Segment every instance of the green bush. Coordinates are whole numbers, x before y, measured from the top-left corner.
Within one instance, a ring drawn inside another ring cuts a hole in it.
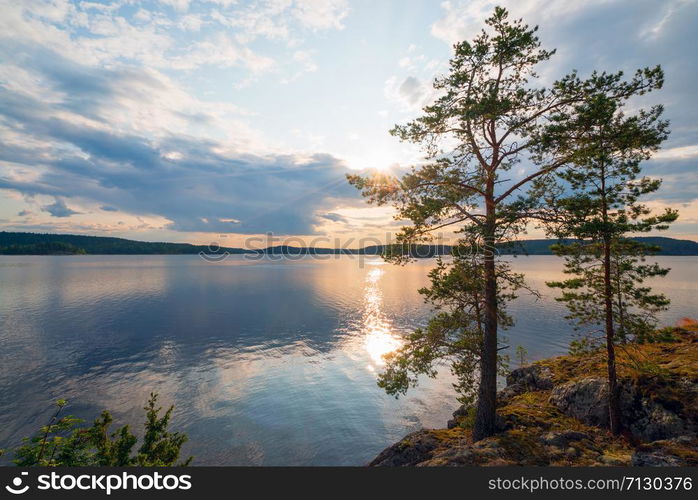
[[[56,410],[46,426],[41,427],[35,436],[23,440],[24,444],[16,449],[13,462],[19,466],[163,466],[190,465],[192,457],[178,463],[181,448],[188,438],[182,433],[168,431],[173,405],[160,417],[161,407],[157,406],[157,394],[152,393],[144,409],[146,413],[145,430],[142,444],[136,453],[132,452],[138,440],[127,424],[110,434],[109,430],[114,418],[105,409],[90,427],[81,426],[85,421],[71,415],[60,416],[68,403],[64,400],[56,401]]]

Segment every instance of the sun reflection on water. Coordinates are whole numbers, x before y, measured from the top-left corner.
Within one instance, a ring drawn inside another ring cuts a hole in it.
[[[381,267],[377,266],[371,268],[367,273],[364,291],[364,312],[363,316],[364,346],[374,365],[381,366],[385,364],[383,356],[397,349],[401,344],[400,338],[392,332],[392,324],[383,311],[383,300],[379,282],[385,271]],[[374,369],[370,364],[369,369]]]

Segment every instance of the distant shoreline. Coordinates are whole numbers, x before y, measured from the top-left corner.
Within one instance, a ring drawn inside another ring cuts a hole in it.
[[[196,245],[185,243],[145,242],[120,238],[63,234],[12,232],[0,232],[0,255],[193,255],[198,254],[219,255],[226,254],[311,255],[381,255],[387,247],[383,245],[375,245],[356,249],[306,247],[295,247],[282,245],[257,249],[249,249],[229,247],[213,247],[206,245]],[[633,239],[662,248],[656,255],[673,256],[698,256],[698,242],[665,237],[638,237]],[[518,241],[499,247],[499,254],[504,255],[551,255],[550,246],[559,241],[552,239],[534,239]],[[409,249],[412,256],[426,258],[450,254],[452,245],[415,245]]]

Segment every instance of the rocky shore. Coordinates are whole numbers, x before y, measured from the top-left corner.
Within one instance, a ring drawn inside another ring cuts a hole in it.
[[[623,434],[615,437],[607,431],[608,414],[604,351],[547,359],[512,371],[506,379],[507,384],[498,394],[498,434],[473,444],[470,429],[475,411],[470,406],[457,409],[445,429],[425,429],[411,433],[379,454],[369,466],[464,466],[468,465],[611,466],[617,465],[652,466],[698,466],[698,327],[693,323],[687,326],[662,330],[662,342],[621,345],[618,350]]]

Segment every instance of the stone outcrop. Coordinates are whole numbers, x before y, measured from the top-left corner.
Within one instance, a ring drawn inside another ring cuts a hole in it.
[[[546,366],[538,364],[534,364],[513,370],[506,378],[507,383],[507,387],[514,386],[521,386],[527,391],[535,391],[551,389],[553,386],[552,372],[550,368]]]
[[[416,465],[431,458],[434,451],[439,445],[439,441],[429,430],[421,430],[412,433],[406,436],[399,442],[392,445],[381,452],[368,466],[407,466]]]
[[[506,378],[507,382],[506,387],[499,391],[497,395],[498,406],[505,405],[518,395],[529,392],[549,390],[553,387],[552,372],[548,367],[541,365],[535,364],[513,370]],[[467,419],[473,415],[473,407],[464,405],[455,410],[453,414],[453,418],[447,422],[447,428],[451,429],[463,424]],[[500,418],[498,422],[498,427],[502,429],[506,428],[508,424]]]
[[[637,439],[646,442],[695,435],[694,424],[681,416],[674,408],[668,408],[644,394],[639,388],[630,381],[620,381],[620,395],[619,400],[621,415],[621,425]],[[598,378],[585,378],[555,387],[551,393],[550,402],[563,413],[589,425],[604,427],[609,426],[608,385],[605,380]]]
[[[670,440],[662,440],[647,444],[640,445],[636,451],[632,454],[631,464],[635,466],[649,466],[653,467],[662,466],[679,466],[686,465],[686,449],[698,450],[698,439],[692,439],[688,437],[683,437]]]
[[[508,384],[498,394],[497,435],[473,443],[471,432],[475,411],[472,406],[462,406],[455,411],[446,429],[416,431],[382,452],[369,464],[373,466],[551,465],[594,466],[632,465],[637,466],[698,466],[698,326],[690,331],[676,329],[674,341],[633,346],[654,368],[649,371],[627,371],[619,376],[622,435],[613,437],[608,430],[608,386],[605,376],[605,355],[603,351],[583,356],[564,356],[544,361],[512,371],[506,379]]]
[[[497,398],[500,405],[509,401],[516,396],[526,392],[545,390],[553,388],[552,373],[548,367],[534,364],[529,366],[519,368],[512,371],[506,378],[507,382],[506,387],[499,392]]]
[[[550,399],[551,403],[563,413],[589,425],[600,426],[608,426],[609,416],[607,401],[608,395],[608,386],[604,380],[593,378],[586,378],[581,380],[567,383],[553,389]]]

